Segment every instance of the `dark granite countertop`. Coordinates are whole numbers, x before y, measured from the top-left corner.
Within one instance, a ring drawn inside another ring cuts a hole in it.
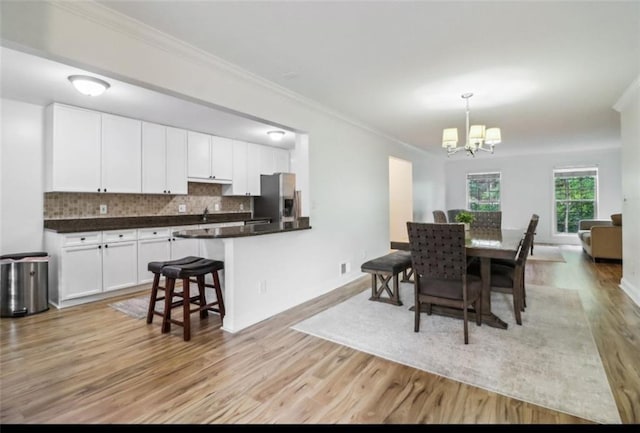
[[[60,233],[67,233],[91,231],[116,230],[137,228],[154,227],[165,227],[229,222],[248,221],[256,220],[258,218],[252,218],[250,212],[243,212],[241,213],[225,213],[211,214],[207,215],[207,220],[203,222],[202,215],[181,215],[126,217],[104,218],[57,219],[44,221],[44,228],[50,230]]]
[[[242,226],[213,228],[209,229],[198,229],[177,231],[173,233],[173,236],[187,238],[212,239],[244,237],[278,233],[301,230],[311,229],[308,218],[303,218],[299,220],[291,222],[281,222],[265,224],[248,225]]]

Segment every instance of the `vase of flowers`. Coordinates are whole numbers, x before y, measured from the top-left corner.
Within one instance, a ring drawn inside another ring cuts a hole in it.
[[[456,222],[465,224],[464,225],[465,231],[465,235],[468,236],[470,228],[470,224],[474,221],[475,218],[473,214],[469,212],[463,211],[461,211],[456,215],[455,220]]]

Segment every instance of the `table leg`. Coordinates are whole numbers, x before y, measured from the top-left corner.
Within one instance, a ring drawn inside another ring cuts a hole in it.
[[[481,295],[482,305],[482,323],[494,327],[504,329],[508,329],[508,324],[500,319],[500,318],[491,312],[491,259],[488,257],[480,257],[481,265],[482,291]]]

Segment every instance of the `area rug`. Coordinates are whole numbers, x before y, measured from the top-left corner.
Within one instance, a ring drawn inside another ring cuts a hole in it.
[[[561,262],[566,262],[559,247],[552,245],[534,245],[533,254],[529,254],[527,260],[536,261]]]
[[[577,292],[573,290],[527,284],[527,306],[522,326],[515,325],[510,294],[492,293],[492,311],[509,324],[507,330],[469,324],[469,345],[463,343],[463,323],[458,319],[422,314],[419,334],[414,332],[414,313],[408,309],[413,305],[413,285],[401,283],[400,293],[405,305],[397,306],[368,300],[370,294],[368,290],[295,325],[292,329],[356,349],[392,361],[538,405],[600,423],[612,424],[621,422],[607,378]]]
[[[109,304],[108,305],[116,310],[136,319],[141,319],[146,318],[149,304],[149,299],[150,295],[145,295],[145,296],[127,299]],[[207,288],[205,294],[207,300],[215,300],[215,290]],[[161,300],[156,303],[156,311],[162,311],[164,307],[164,301]],[[164,296],[161,292],[158,296]]]

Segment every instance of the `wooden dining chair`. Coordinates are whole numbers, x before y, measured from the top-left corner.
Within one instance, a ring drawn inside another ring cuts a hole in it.
[[[471,229],[501,229],[502,211],[475,211],[471,214],[476,218],[470,224]]]
[[[527,232],[524,236],[517,253],[514,266],[491,262],[491,290],[497,292],[508,293],[513,296],[513,306],[515,318],[518,325],[522,325],[521,311],[523,313],[525,306],[525,286],[524,282],[526,262],[528,257],[533,236],[533,232]]]
[[[477,325],[481,326],[481,293],[482,285],[480,277],[467,274],[467,263],[464,226],[460,224],[448,224],[407,222],[408,233],[414,277],[415,310],[414,331],[419,332],[422,304],[426,304],[426,314],[431,315],[433,305],[456,308],[463,310],[464,332],[464,343],[468,345],[468,308],[472,306],[475,312]]]
[[[538,214],[532,214],[528,227],[522,238],[520,242],[520,247],[524,241],[525,236],[529,233],[531,237],[530,240],[530,254],[534,253],[533,252],[533,247],[534,237],[536,233],[536,229],[538,224],[539,218]],[[507,266],[512,268],[516,267],[517,258],[512,260],[508,259],[492,259],[492,265],[500,265]],[[521,269],[522,275],[523,292],[522,301],[522,312],[526,307],[526,296],[525,273],[525,267]]]
[[[448,223],[447,218],[447,217],[444,211],[440,210],[435,210],[433,211],[434,221],[436,223]]]

